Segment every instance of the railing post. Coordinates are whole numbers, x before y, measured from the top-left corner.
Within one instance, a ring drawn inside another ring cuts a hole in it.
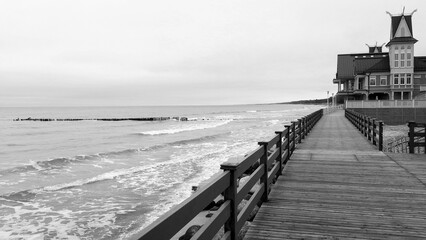
[[[297,124],[298,122],[298,130],[299,128],[298,133],[299,136],[298,141],[299,145],[302,141],[302,130],[301,119],[298,119]]]
[[[292,133],[293,137],[292,141],[293,143],[292,152],[294,151],[296,144],[296,135],[295,126],[296,122],[292,121],[291,123],[293,124],[291,124],[292,128]]]
[[[379,121],[379,151],[383,151],[383,121]]]
[[[287,148],[286,146],[288,153],[286,159],[283,161],[285,161],[284,163],[286,164],[290,157],[292,153],[290,147],[290,129],[291,125],[287,125],[283,126],[285,127],[287,131],[286,135],[287,143]]]
[[[368,138],[368,118],[367,116],[363,116],[363,124],[364,132],[364,136]]]
[[[268,183],[268,166],[267,162],[268,158],[268,142],[258,142],[259,145],[263,147],[264,153],[261,157],[260,160],[260,165],[263,165],[264,167],[264,172],[260,179],[261,184],[263,183],[265,187],[265,191],[263,195],[262,196],[262,201],[264,202],[268,201],[269,186]]]
[[[409,130],[409,153],[412,154],[414,153],[414,130],[416,123],[412,121],[411,120],[408,124]]]
[[[302,139],[305,139],[306,129],[305,131],[306,127],[306,123],[305,125],[306,119],[307,118],[303,117],[300,119],[302,120],[301,124],[302,128]]]
[[[237,216],[237,212],[238,206],[235,201],[236,199],[238,186],[237,184],[238,178],[235,173],[237,166],[235,165],[221,165],[221,169],[225,170],[230,172],[230,185],[226,190],[224,193],[224,201],[230,201],[230,207],[231,211],[230,213],[230,217],[225,224],[225,232],[230,231],[231,233],[231,240],[237,240],[238,234],[236,230]]]
[[[279,158],[278,160],[280,165],[279,166],[279,170],[277,175],[282,175],[283,163],[282,156],[283,152],[282,145],[282,138],[283,132],[281,131],[276,131],[275,133],[279,135],[279,140],[277,144],[279,145]]]
[[[426,124],[424,125],[423,126],[423,132],[424,136],[423,134],[424,138],[423,136],[424,143],[423,141],[424,145],[424,154],[426,154]],[[419,150],[420,151],[420,147]],[[418,152],[420,153],[422,152]]]
[[[371,143],[371,134],[372,136],[371,131],[371,124],[372,126],[371,122],[371,118],[369,117],[367,117],[367,122],[368,120],[367,125],[367,129],[368,127],[367,132],[367,138]]]
[[[377,146],[375,145],[377,145],[376,138],[376,126],[377,128],[376,122],[376,118],[372,118],[372,137],[373,145]]]

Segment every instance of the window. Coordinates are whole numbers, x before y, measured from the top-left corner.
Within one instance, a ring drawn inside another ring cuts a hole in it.
[[[405,29],[403,26],[401,29],[401,36],[405,36]]]
[[[394,57],[395,62],[394,63],[395,67],[398,67],[398,54],[395,54]]]
[[[395,46],[395,50],[398,50],[399,49],[398,46]]]
[[[407,53],[407,67],[411,67],[411,53]]]
[[[400,84],[403,85],[405,84],[405,75],[404,74],[400,74]]]
[[[380,79],[380,85],[383,85],[381,86],[386,85],[387,85],[387,77],[385,76],[381,76]]]
[[[404,65],[405,61],[405,54],[403,53],[399,54],[401,55],[400,63],[400,67],[404,67],[405,63]]]
[[[407,85],[411,85],[411,74],[407,74],[406,77],[406,83]]]
[[[411,46],[408,46],[407,49],[411,49]]]
[[[394,85],[399,85],[399,75],[398,74],[394,74]]]
[[[370,76],[369,83],[370,86],[375,86],[376,84],[376,76]]]
[[[401,50],[404,50],[405,48],[405,46],[401,46]],[[404,29],[403,27],[402,29]]]

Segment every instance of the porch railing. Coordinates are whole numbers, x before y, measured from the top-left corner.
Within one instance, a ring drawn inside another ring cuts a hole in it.
[[[345,104],[346,109],[347,108],[426,108],[426,100],[376,100],[372,101],[372,100],[367,101],[361,100],[347,100]]]

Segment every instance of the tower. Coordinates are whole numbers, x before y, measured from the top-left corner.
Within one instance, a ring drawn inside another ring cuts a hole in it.
[[[391,18],[390,40],[386,45],[389,49],[389,58],[391,81],[391,96],[392,100],[413,99],[413,84],[414,62],[414,44],[418,41],[413,37],[412,16],[416,11],[416,10],[409,14],[404,14],[405,7],[401,15],[393,15],[387,12]]]

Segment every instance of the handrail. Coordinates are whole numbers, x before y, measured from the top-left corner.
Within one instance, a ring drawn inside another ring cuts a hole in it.
[[[409,135],[409,140],[408,145],[409,149],[409,153],[415,153],[415,148],[417,148],[417,153],[421,153],[420,148],[423,148],[424,153],[426,154],[426,123],[418,123],[411,121],[408,124],[409,130],[408,137]],[[420,129],[416,131],[417,127],[418,128]]]
[[[369,117],[369,116],[358,113],[352,110],[346,109],[345,112],[345,116],[351,123],[357,127],[360,132],[364,134],[364,135],[372,144],[376,146],[378,145],[379,151],[383,151],[383,121],[378,121],[374,118]]]
[[[272,185],[281,174],[285,165],[294,151],[296,146],[308,134],[323,115],[323,110],[321,109],[285,126],[284,130],[275,132],[276,136],[268,141],[258,143],[259,147],[252,152],[242,160],[233,158],[229,160],[221,165],[222,173],[214,178],[204,187],[198,190],[190,197],[180,204],[176,206],[140,232],[136,238],[140,240],[161,239],[168,239],[172,238],[206,207],[210,203],[219,197],[223,197],[224,202],[216,212],[215,210],[211,217],[196,233],[191,239],[211,239],[224,225],[224,234],[222,239],[228,239],[235,240],[246,221],[256,205],[264,201],[268,201],[268,195]],[[238,213],[238,205],[246,198],[249,197],[246,204],[242,210]],[[239,186],[238,181],[250,170],[245,183]],[[248,195],[252,189],[253,193],[250,197]]]

